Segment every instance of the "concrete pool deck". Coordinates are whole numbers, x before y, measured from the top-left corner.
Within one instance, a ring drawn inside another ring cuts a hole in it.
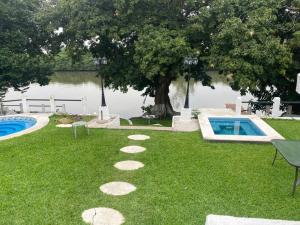
[[[1,141],[17,137],[22,136],[22,135],[31,133],[40,129],[46,126],[49,122],[49,116],[52,114],[48,114],[46,113],[44,114],[20,114],[12,115],[0,116],[0,118],[5,118],[12,117],[10,118],[17,117],[27,117],[36,119],[36,121],[37,121],[35,125],[29,128],[16,133],[15,133],[1,137],[0,136],[0,141]]]
[[[198,117],[198,120],[202,134],[203,138],[210,141],[223,141],[246,142],[270,142],[275,139],[285,140],[276,130],[275,130],[259,117],[255,115],[236,115],[234,111],[229,110],[213,109],[206,109],[205,111],[201,111],[201,113]],[[266,136],[257,136],[235,135],[216,135],[213,130],[210,122],[209,121],[209,117],[222,118],[247,118],[251,120],[262,132],[266,134]]]

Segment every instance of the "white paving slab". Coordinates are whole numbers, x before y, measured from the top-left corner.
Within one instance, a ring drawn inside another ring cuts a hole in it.
[[[139,146],[126,146],[128,147],[124,147],[119,150],[123,152],[125,153],[129,153],[132,154],[144,152],[146,149],[146,148]]]
[[[267,219],[249,218],[235,217],[229,216],[209,215],[208,215],[206,219],[206,221],[205,225],[300,225],[300,221],[296,221],[278,220]]]
[[[84,222],[93,225],[120,225],[124,223],[125,221],[125,219],[121,213],[116,210],[109,208],[100,207],[98,208],[94,208],[86,210],[82,213],[82,218]]]
[[[112,182],[105,184],[101,186],[100,185],[100,190],[104,193],[110,195],[117,196],[126,195],[136,190],[136,187],[130,183],[117,181],[118,182]]]
[[[125,161],[118,162],[113,166],[116,168],[120,170],[128,171],[137,170],[144,167],[144,164],[140,162],[136,161],[129,160]]]
[[[57,125],[56,126],[56,127],[61,128],[69,128],[73,126],[70,124],[59,124]]]
[[[200,129],[199,126],[198,120],[194,119],[186,120],[181,120],[181,116],[173,116],[172,123],[172,127],[173,131],[188,132],[198,131]]]
[[[151,139],[150,138],[150,137],[146,135],[136,134],[138,135],[132,135],[128,136],[129,139],[134,140],[140,141],[145,140]]]

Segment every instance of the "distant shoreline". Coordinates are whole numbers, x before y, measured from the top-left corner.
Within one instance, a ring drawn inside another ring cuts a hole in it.
[[[96,69],[92,70],[87,70],[89,69],[84,70],[86,69],[73,70],[69,69],[71,70],[54,70],[54,72],[97,72],[97,70]],[[206,72],[217,72],[220,70],[206,70]]]
[[[97,70],[86,70],[83,69],[79,70],[54,70],[54,72],[97,72]]]

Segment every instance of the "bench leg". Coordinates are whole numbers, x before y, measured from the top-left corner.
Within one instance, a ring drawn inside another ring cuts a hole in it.
[[[295,174],[295,180],[294,181],[292,195],[294,195],[295,194],[296,188],[300,183],[300,178],[298,181],[299,170],[300,168],[296,167]]]
[[[272,164],[272,166],[274,166],[277,156],[278,152],[277,148],[275,154]]]
[[[76,140],[77,136],[77,128],[75,127],[73,129],[74,137]]]

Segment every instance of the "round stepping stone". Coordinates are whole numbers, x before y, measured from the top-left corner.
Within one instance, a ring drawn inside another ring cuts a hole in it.
[[[139,135],[132,135],[128,136],[129,139],[134,140],[140,141],[145,140],[151,139],[150,138],[150,137],[146,135],[142,135],[138,134]]]
[[[82,213],[82,218],[84,222],[93,225],[120,225],[124,223],[126,221],[125,220],[122,214],[116,210],[113,209],[100,207],[101,208],[94,208],[86,210]]]
[[[139,146],[126,146],[128,147],[124,147],[119,150],[125,153],[129,153],[131,154],[143,152],[147,149],[146,148]]]
[[[126,195],[136,190],[136,187],[133,185],[129,183],[125,182],[112,182],[105,184],[101,186],[100,185],[100,190],[104,193],[110,195],[117,196]]]
[[[56,127],[61,128],[69,128],[73,126],[70,124],[59,124],[57,125],[56,126]]]
[[[137,170],[145,166],[144,165],[144,164],[140,162],[136,161],[126,160],[128,161],[122,161],[115,164],[114,167],[120,170],[130,171],[133,170]]]

